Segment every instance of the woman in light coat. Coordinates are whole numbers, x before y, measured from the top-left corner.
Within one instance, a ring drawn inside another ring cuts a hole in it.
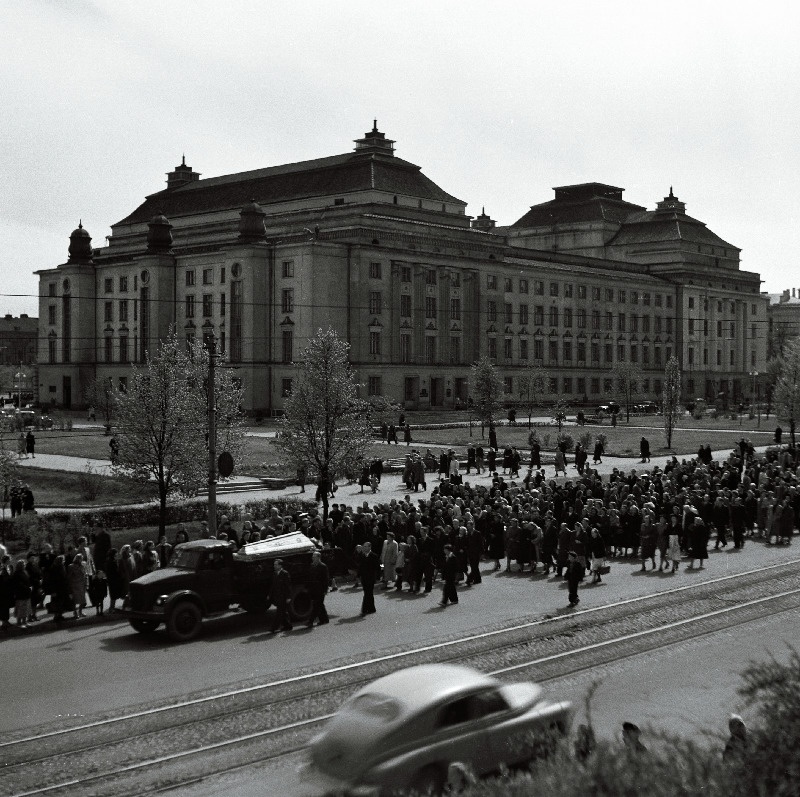
[[[396,574],[395,569],[397,564],[399,549],[393,532],[387,532],[387,537],[383,544],[380,559],[383,568],[383,585],[385,589],[390,582],[394,583],[396,579]]]
[[[76,553],[71,564],[67,566],[67,577],[71,601],[73,606],[74,618],[84,617],[83,610],[86,605],[86,592],[88,575],[82,553]]]

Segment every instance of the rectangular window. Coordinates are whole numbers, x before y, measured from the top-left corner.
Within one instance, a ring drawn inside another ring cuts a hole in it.
[[[113,293],[113,278],[105,278],[104,283],[104,293]]]
[[[688,379],[687,382],[687,389],[690,395],[694,394],[695,392],[695,380],[693,379]]]
[[[564,341],[562,349],[563,349],[563,357],[564,361],[572,361],[572,343],[569,341]]]
[[[380,315],[382,310],[382,293],[379,291],[371,291],[369,295],[369,315]]]
[[[630,299],[631,303],[635,305],[638,304],[639,300],[639,295],[637,291],[631,291],[630,295]]]
[[[558,391],[558,385],[556,377],[550,377],[548,380],[548,392],[552,394],[557,395]]]
[[[369,353],[372,355],[381,355],[381,333],[378,331],[370,331],[370,336]]]
[[[294,264],[293,260],[287,260],[282,262],[282,278],[290,278],[294,277]]]
[[[618,313],[618,331],[623,332],[626,330],[626,317],[624,313]]]
[[[221,284],[225,284],[226,280],[226,269],[225,267],[221,267],[220,272],[220,282]]]
[[[717,321],[717,337],[722,337],[722,321]]]
[[[370,278],[375,279],[381,279],[382,275],[382,270],[380,262],[370,262],[369,267],[369,274]]]
[[[605,301],[608,302],[613,302],[614,300],[614,289],[612,288],[606,288],[605,291]]]
[[[613,328],[613,313],[609,311],[605,313],[605,329],[610,332]]]
[[[195,284],[195,270],[187,270],[185,273],[185,287],[193,287]]]
[[[113,322],[113,302],[107,300],[104,304],[104,321],[109,322]]]
[[[548,318],[548,322],[551,327],[558,326],[559,312],[557,307],[553,306],[549,308]]]
[[[504,377],[504,393],[508,395],[512,394],[513,390],[513,378],[509,376]]]
[[[523,337],[520,341],[520,355],[519,353],[520,360],[524,360],[527,361],[529,353],[528,340]]]
[[[292,378],[281,378],[281,395],[285,398],[290,396],[292,392]]]
[[[642,296],[642,301],[643,305],[648,306],[650,306],[651,301],[651,297],[649,292],[645,292]]]
[[[695,331],[695,323],[694,319],[689,319],[688,322],[688,334],[692,335]]]
[[[110,335],[106,336],[104,341],[105,347],[105,362],[109,363],[113,361],[113,339]]]
[[[461,283],[461,276],[460,272],[451,272],[450,277],[451,283],[451,287],[460,287]]]
[[[119,360],[121,363],[125,363],[129,362],[128,341],[128,336],[120,336],[119,343]]]
[[[576,381],[577,383],[576,388],[576,392],[581,394],[585,394],[586,390],[586,381],[584,377],[579,377]]]
[[[488,357],[493,360],[495,360],[497,356],[497,343],[496,338],[490,337],[488,340]]]
[[[672,334],[673,329],[673,320],[671,316],[667,316],[665,319],[666,333],[668,334]]]
[[[559,296],[559,283],[555,282],[551,282],[549,288],[549,292],[551,297],[555,297]]]
[[[185,316],[187,319],[194,318],[195,310],[195,299],[194,295],[187,295],[185,298]]]
[[[591,356],[592,364],[599,364],[600,358],[600,344],[596,342],[591,342]]]
[[[662,295],[657,293],[654,297],[654,303],[656,307],[662,307]]]
[[[735,330],[735,322],[731,322],[729,332],[730,330],[730,339],[734,339],[736,335]]]
[[[649,365],[650,359],[650,351],[648,345],[642,345],[642,363],[645,365]]]
[[[411,336],[408,334],[400,334],[400,361],[403,363],[409,363],[411,360]]]
[[[400,299],[400,315],[404,317],[410,317],[412,313],[411,308],[411,295],[407,294],[401,294]]]
[[[631,322],[630,331],[635,333],[639,331],[639,317],[635,315],[631,315]]]
[[[48,362],[53,365],[56,361],[57,351],[57,339],[54,337],[48,337]]]
[[[220,296],[220,316],[224,317],[226,314],[226,294],[222,293]]]
[[[487,303],[487,316],[489,321],[492,322],[496,321],[497,315],[496,302],[490,299]]]
[[[527,294],[529,290],[529,284],[527,279],[519,279],[519,292],[523,294]]]
[[[660,334],[662,330],[662,316],[654,316],[654,330],[656,334]]]
[[[427,364],[436,364],[436,337],[430,335],[425,337],[425,360]]]
[[[452,336],[450,339],[450,360],[451,364],[457,364],[461,362],[461,339],[457,336]]]
[[[669,361],[672,355],[672,348],[668,346],[665,351],[665,361]]]
[[[128,292],[128,276],[119,276],[119,292]]]
[[[694,364],[694,348],[689,346],[688,351],[688,363],[690,366]]]
[[[437,313],[437,301],[436,297],[427,296],[425,299],[425,317],[428,319],[436,319]]]
[[[618,344],[617,349],[617,360],[621,362],[625,360],[625,348],[624,344]]]
[[[734,366],[735,364],[735,352],[736,351],[732,350],[729,353],[729,362],[730,366]]]
[[[572,309],[568,308],[565,308],[563,314],[563,325],[566,327],[572,327],[573,318]]]
[[[626,301],[626,291],[624,290],[619,290],[618,293],[618,302],[624,304]]]
[[[127,393],[128,387],[128,378],[125,376],[121,376],[118,381],[119,391],[124,394]]]
[[[567,282],[564,287],[564,294],[565,298],[573,298],[573,294],[574,288],[573,284]]]
[[[368,395],[373,396],[378,396],[382,394],[381,381],[381,376],[368,376]]]
[[[613,391],[613,380],[610,378],[603,378],[603,389],[604,393],[608,394]]]
[[[208,318],[213,317],[213,294],[203,294],[202,299],[202,314],[204,318]]]
[[[48,286],[48,296],[51,297],[56,297],[56,284],[54,283],[49,283]]]
[[[450,301],[450,316],[451,320],[461,320],[461,315],[460,298],[456,297],[452,297]]]
[[[544,285],[543,281],[537,280],[534,283],[534,291],[535,295],[544,295]]]
[[[650,333],[650,316],[642,316],[642,329],[643,333]]]
[[[600,311],[596,310],[592,310],[591,315],[591,328],[594,330],[600,330]]]
[[[666,297],[666,307],[668,308],[672,308],[673,306],[673,296],[668,294]]]
[[[293,360],[293,330],[282,330],[282,363],[291,363]]]
[[[600,380],[596,377],[592,377],[590,381],[590,390],[593,395],[599,394],[600,390]]]
[[[630,360],[635,363],[638,362],[638,344],[631,344],[630,349]]]
[[[548,343],[548,356],[550,363],[557,363],[558,359],[558,342],[555,340],[550,340]]]
[[[751,325],[751,338],[755,340],[756,336],[756,332],[757,328],[756,325]],[[56,322],[51,322],[54,323]]]
[[[583,285],[578,285],[577,290],[577,295],[578,299],[587,299],[587,286]]]
[[[704,365],[708,365],[709,360],[708,353],[708,349],[704,347],[703,352],[703,363]]]
[[[572,377],[563,377],[563,393],[568,394],[572,393]]]
[[[294,290],[291,288],[287,289],[283,289],[282,292],[281,313],[292,313],[294,310],[294,302],[293,298],[294,294]]]
[[[540,338],[536,338],[534,341],[534,359],[539,361],[543,360],[544,354],[543,340]]]
[[[592,301],[600,301],[601,297],[601,288],[593,286],[591,289],[591,297]],[[613,296],[613,290],[612,292],[612,298]]]
[[[586,326],[586,311],[583,309],[579,309],[577,312],[577,327],[580,329],[584,329]]]
[[[529,309],[527,304],[521,304],[519,307],[519,321],[520,325],[527,325],[529,318]]]
[[[57,323],[56,318],[56,306],[51,304],[48,308],[48,321],[49,325],[54,325]]]
[[[582,341],[577,342],[577,358],[579,362],[585,362],[586,358],[586,343]]]
[[[511,303],[504,303],[504,312],[505,324],[509,324],[509,325],[513,323],[513,307]]]
[[[513,339],[507,336],[504,340],[504,359],[509,360],[513,359],[513,353],[512,348],[513,344],[512,341]]]
[[[124,299],[119,301],[119,320],[122,322],[128,322],[128,300]]]
[[[496,275],[487,275],[487,289],[494,290],[497,288],[497,279]]]
[[[544,322],[543,310],[543,306],[537,305],[534,309],[534,325],[538,326],[542,326]]]
[[[412,279],[412,271],[410,266],[401,266],[400,271],[400,281],[404,283],[411,283]]]
[[[688,299],[688,308],[690,309],[694,309],[695,303],[695,299],[693,296],[689,296]]]
[[[513,291],[512,279],[510,278],[505,278],[504,281],[504,292],[509,293]]]
[[[213,268],[205,268],[202,272],[202,279],[203,285],[213,285]]]
[[[604,358],[605,362],[609,364],[613,362],[613,344],[609,343],[604,344]]]
[[[428,285],[437,285],[437,274],[436,270],[432,269],[426,269],[425,272],[425,283]]]

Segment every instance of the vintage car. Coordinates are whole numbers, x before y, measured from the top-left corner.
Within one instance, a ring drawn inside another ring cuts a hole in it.
[[[383,677],[357,691],[329,721],[321,733],[310,742],[308,762],[301,768],[301,780],[325,793],[375,797],[399,793],[440,794],[446,785],[448,767],[456,762],[469,768],[478,778],[497,772],[503,767],[526,766],[548,746],[568,733],[572,716],[571,703],[545,700],[542,688],[531,682],[508,684],[469,668],[446,664],[429,664],[407,668]]]

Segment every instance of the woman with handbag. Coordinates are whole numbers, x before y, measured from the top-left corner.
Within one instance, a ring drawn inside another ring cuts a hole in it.
[[[605,570],[606,545],[597,527],[593,527],[590,534],[589,549],[591,556],[591,561],[592,583],[602,583],[601,573]]]

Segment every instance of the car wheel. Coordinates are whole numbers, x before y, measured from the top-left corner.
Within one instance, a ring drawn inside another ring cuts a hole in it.
[[[202,615],[198,605],[188,601],[183,601],[174,607],[167,620],[167,630],[171,640],[179,642],[187,642],[195,638],[200,631]]]
[[[441,768],[435,765],[429,765],[418,771],[414,776],[409,786],[410,793],[421,797],[431,795],[442,795],[445,784],[445,776]]]
[[[147,634],[154,632],[160,624],[160,621],[136,618],[134,619],[130,619],[130,624],[138,633]]]
[[[307,622],[311,616],[313,608],[313,603],[310,592],[306,586],[302,585],[298,585],[293,590],[290,605],[290,612],[292,619],[300,623]]]

